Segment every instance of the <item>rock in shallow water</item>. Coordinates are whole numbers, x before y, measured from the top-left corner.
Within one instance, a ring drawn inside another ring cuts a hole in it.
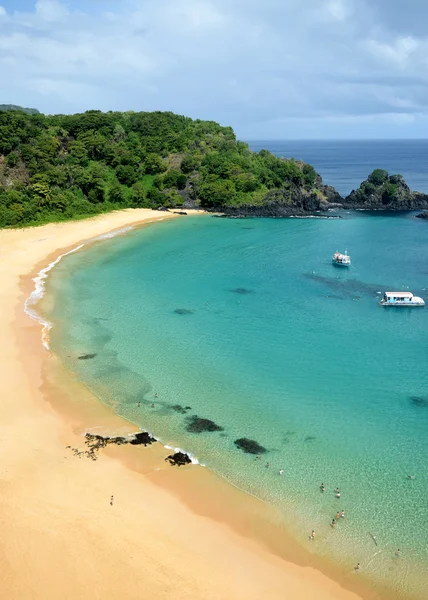
[[[235,439],[234,444],[245,453],[256,454],[261,454],[266,452],[266,449],[255,441],[247,438],[240,438],[236,440]]]
[[[188,423],[186,427],[186,430],[193,433],[212,432],[219,431],[223,431],[223,427],[220,426],[211,420],[203,418],[200,418],[196,415],[187,418]]]
[[[178,452],[165,458],[165,461],[169,461],[171,465],[178,466],[183,466],[191,463],[191,460],[189,456],[185,453],[181,452]]]
[[[96,353],[87,353],[89,354],[85,354],[78,356],[79,361],[80,360],[86,360],[94,358],[96,355]]]

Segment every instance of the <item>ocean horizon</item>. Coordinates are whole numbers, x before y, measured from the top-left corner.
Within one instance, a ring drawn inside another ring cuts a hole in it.
[[[65,256],[48,278],[52,350],[106,405],[172,447],[179,447],[241,489],[277,507],[294,537],[311,551],[343,565],[361,563],[375,586],[388,584],[403,598],[423,598],[423,580],[428,557],[428,548],[421,532],[428,528],[426,464],[428,415],[427,378],[420,368],[427,356],[428,313],[423,309],[392,311],[377,306],[384,289],[409,289],[427,298],[426,223],[411,216],[357,213],[345,213],[342,219],[231,220],[202,216],[164,222],[99,242],[86,250]],[[353,258],[350,271],[331,265],[331,252],[346,247]],[[244,437],[260,445],[261,458],[243,452],[236,443]],[[317,544],[308,547],[308,533],[317,530]],[[332,519],[343,510],[345,514],[332,529]],[[94,354],[93,360],[77,360],[84,353]]]
[[[324,183],[334,186],[341,195],[347,196],[353,189],[357,189],[373,170],[379,168],[385,169],[391,174],[401,174],[412,190],[428,193],[428,139],[377,140],[260,140],[246,141],[254,152],[265,148],[280,157],[293,158],[304,161],[312,165],[322,177]]]

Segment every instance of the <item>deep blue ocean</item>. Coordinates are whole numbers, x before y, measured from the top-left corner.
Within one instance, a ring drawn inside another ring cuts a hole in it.
[[[350,569],[358,562],[374,582],[388,583],[405,598],[426,599],[426,573],[428,562],[428,308],[390,309],[378,306],[382,290],[409,290],[428,300],[428,223],[411,214],[389,215],[345,212],[340,219],[221,219],[210,216],[191,217],[150,225],[104,241],[65,257],[53,271],[48,281],[52,349],[102,401],[129,420],[159,436],[164,443],[190,451],[202,463],[243,489],[278,507],[291,532],[310,551],[328,556]],[[355,154],[344,143],[329,164],[324,151],[336,144],[299,142],[302,154],[297,153],[297,143],[290,143],[292,154],[312,163],[329,182],[345,192],[377,166],[406,174],[412,164],[425,164],[417,153],[399,168],[380,162],[384,149],[364,167],[363,160],[371,143],[358,142]],[[256,441],[266,449],[260,461],[236,448],[235,440],[245,437]],[[214,421],[222,430],[200,433],[188,430],[194,416]],[[346,248],[353,259],[349,271],[331,264],[332,252]],[[428,191],[427,177],[422,167],[413,175],[421,190]],[[338,510],[346,513],[334,530],[330,525]],[[76,360],[83,353],[96,353],[94,360]],[[311,529],[317,530],[316,545],[307,541]],[[336,165],[340,157],[344,166],[341,173]],[[283,153],[274,143],[268,149]],[[428,144],[416,142],[426,153]],[[340,487],[340,501],[335,496],[335,488]],[[327,491],[319,492],[322,481]]]
[[[354,189],[358,188],[361,182],[376,168],[386,169],[391,174],[402,174],[412,190],[428,193],[428,140],[415,140],[321,141],[249,141],[250,148],[255,151],[266,149],[282,157],[300,159],[312,165],[323,178],[324,183],[334,186],[339,193],[346,196]]]

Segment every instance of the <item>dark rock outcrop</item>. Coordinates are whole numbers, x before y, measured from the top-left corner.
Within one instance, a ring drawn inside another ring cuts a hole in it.
[[[89,354],[85,354],[78,356],[79,361],[80,360],[86,360],[94,358],[96,355],[96,353],[87,353]]]
[[[423,212],[418,214],[419,215],[416,215],[417,218],[424,219],[428,220],[428,210],[427,212]]]
[[[135,434],[134,438],[128,442],[132,445],[143,445],[146,447],[147,445],[151,445],[152,443],[156,442],[156,439],[151,436],[148,432],[142,432]]]
[[[235,439],[234,444],[245,453],[254,454],[261,454],[266,452],[266,449],[255,441],[247,438],[240,438],[236,440]]]
[[[114,437],[104,436],[88,433],[85,434],[85,444],[89,449],[85,451],[81,451],[76,448],[71,448],[74,455],[79,457],[84,456],[93,460],[97,459],[99,450],[113,444],[118,445],[130,444],[133,445],[142,445],[146,446],[156,442],[156,439],[152,437],[146,432],[138,432],[132,437],[127,437],[127,438],[120,436]]]
[[[171,465],[178,466],[183,466],[191,463],[191,460],[189,456],[185,453],[181,452],[178,452],[165,458],[165,461],[169,461]]]
[[[381,169],[376,169],[369,176],[360,186],[357,190],[353,190],[345,199],[343,205],[349,208],[356,208],[370,210],[401,210],[405,211],[419,209],[428,208],[428,195],[419,192],[415,192],[411,190],[401,175],[389,175],[388,172]]]

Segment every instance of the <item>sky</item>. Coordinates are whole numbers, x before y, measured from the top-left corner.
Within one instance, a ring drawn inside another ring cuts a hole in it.
[[[214,120],[232,126],[240,139],[299,139],[428,138],[428,0],[262,0],[0,0],[0,103],[10,103],[37,108],[44,113],[73,113],[91,109],[133,111],[168,110],[195,118]]]

